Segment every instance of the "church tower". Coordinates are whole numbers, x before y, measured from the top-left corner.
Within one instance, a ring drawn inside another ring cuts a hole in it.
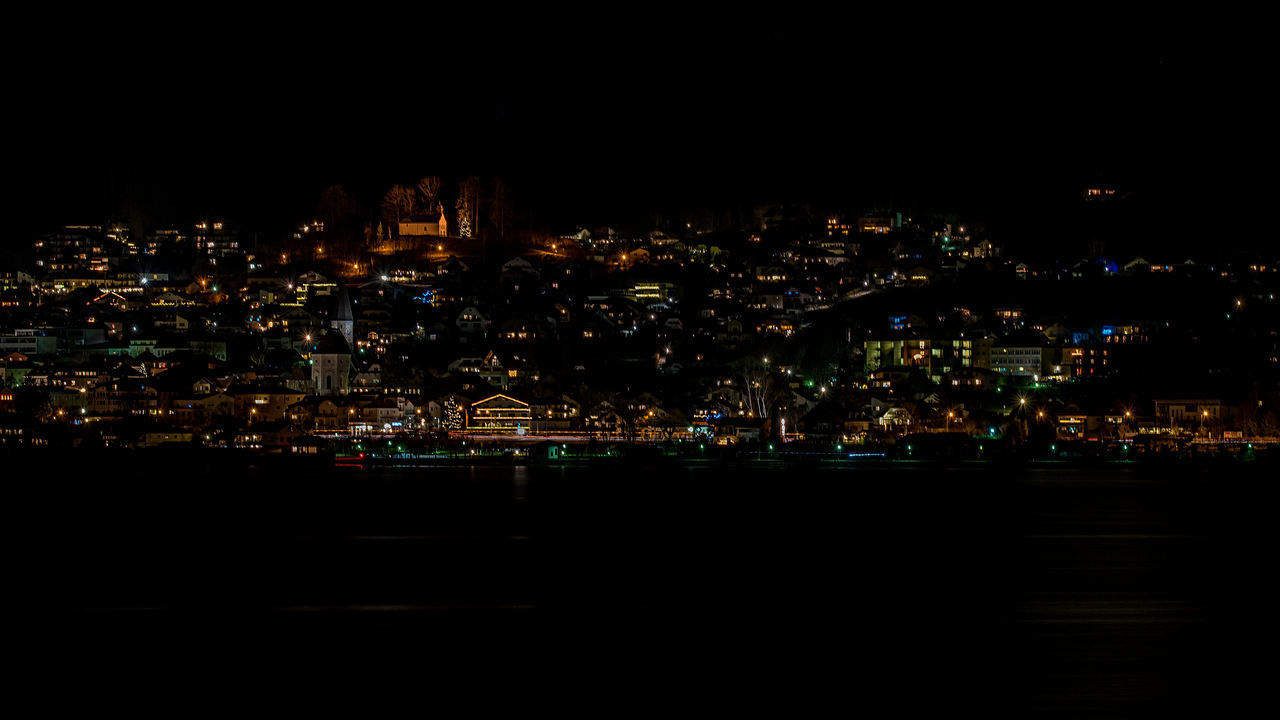
[[[352,359],[350,346],[339,331],[330,330],[315,343],[311,351],[311,376],[317,395],[343,395],[348,393]]]
[[[354,346],[354,322],[350,299],[345,285],[342,285],[333,311],[330,316],[330,327],[340,332],[349,347]]]

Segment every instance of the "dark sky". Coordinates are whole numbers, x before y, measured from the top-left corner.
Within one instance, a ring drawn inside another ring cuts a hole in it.
[[[1261,100],[1272,91],[1261,51],[1197,22],[1155,23],[1144,18],[1023,16],[934,18],[802,15],[686,18],[648,7],[649,17],[503,17],[499,28],[485,18],[411,14],[273,21],[229,11],[169,18],[158,28],[113,17],[86,19],[41,37],[38,55],[10,49],[15,66],[11,179],[15,221],[9,243],[49,225],[115,216],[153,222],[184,221],[196,213],[217,213],[274,231],[306,217],[326,185],[342,184],[372,204],[388,185],[430,174],[503,174],[521,203],[552,223],[642,218],[652,210],[784,199],[856,207],[874,204],[938,208],[983,219],[1016,243],[1053,229],[1053,217],[1095,178],[1131,189],[1155,235],[1184,241],[1262,196],[1243,178],[1248,166],[1263,164]]]

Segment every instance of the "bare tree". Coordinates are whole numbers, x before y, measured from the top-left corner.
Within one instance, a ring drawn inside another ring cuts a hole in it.
[[[761,419],[767,419],[778,402],[786,397],[785,386],[772,371],[768,363],[764,359],[744,358],[739,364],[746,406],[750,414]]]
[[[629,443],[635,442],[639,435],[639,427],[643,417],[633,401],[621,393],[613,394],[612,404],[616,415],[620,423],[620,430],[623,440]]]
[[[384,196],[382,203],[383,219],[390,225],[396,225],[412,215],[417,208],[417,197],[414,190],[402,185],[393,185]]]
[[[436,212],[440,202],[441,179],[437,176],[429,176],[421,178],[417,185],[417,189],[421,196],[424,205],[428,212]]]
[[[659,431],[663,440],[669,441],[681,430],[691,425],[690,421],[684,413],[678,409],[672,409],[672,410],[664,412],[655,424]]]

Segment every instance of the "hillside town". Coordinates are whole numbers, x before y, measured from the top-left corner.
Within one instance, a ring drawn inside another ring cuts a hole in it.
[[[1043,457],[1250,452],[1280,437],[1279,257],[1219,254],[1210,244],[1198,256],[1169,256],[1154,241],[1146,253],[1111,257],[1104,246],[1083,257],[1047,260],[1007,252],[1003,240],[960,218],[883,209],[769,206],[732,217],[692,215],[643,230],[602,226],[531,232],[509,214],[501,181],[467,178],[452,189],[435,177],[413,186],[394,186],[376,215],[359,212],[338,187],[327,191],[319,212],[282,237],[266,237],[220,217],[143,230],[121,223],[70,225],[24,241],[30,250],[0,260],[0,444],[5,447],[226,448],[266,453],[313,454],[365,445],[419,453],[557,448],[567,454],[642,443],[671,451],[975,457],[1014,452]],[[1082,188],[1082,208],[1125,202],[1115,187]]]

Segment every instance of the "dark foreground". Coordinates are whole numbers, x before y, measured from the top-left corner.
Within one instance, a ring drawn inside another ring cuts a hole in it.
[[[9,646],[26,668],[24,682],[77,685],[85,676],[108,677],[117,691],[182,668],[285,673],[313,663],[401,672],[422,662],[433,669],[415,680],[456,676],[505,688],[509,677],[580,700],[598,693],[607,708],[648,704],[685,711],[752,709],[792,714],[866,711],[905,717],[921,711],[1029,717],[1152,717],[1222,715],[1261,697],[1274,646],[1273,555],[1275,481],[1262,466],[1069,468],[901,466],[833,470],[645,467],[449,467],[409,470],[291,472],[269,467],[78,467],[55,463],[45,467],[10,466],[5,478],[10,552]]]

